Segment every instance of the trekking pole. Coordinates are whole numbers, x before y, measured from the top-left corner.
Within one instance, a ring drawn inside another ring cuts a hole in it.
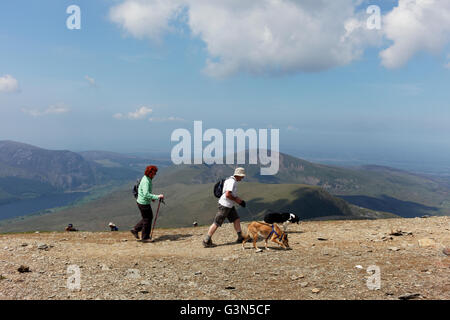
[[[160,207],[161,202],[163,202],[165,204],[164,200],[163,199],[159,199],[158,206],[154,222],[153,221],[153,225],[150,236],[151,240],[152,238],[152,237],[154,229],[158,215]]]

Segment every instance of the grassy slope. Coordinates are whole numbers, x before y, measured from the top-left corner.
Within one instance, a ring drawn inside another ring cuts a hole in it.
[[[259,171],[259,166],[245,165],[247,172],[246,181],[253,182],[287,184],[300,184],[317,185],[334,195],[349,196],[346,200],[352,203],[370,208],[392,212],[404,216],[429,214],[440,215],[450,215],[450,206],[445,205],[450,197],[450,188],[442,182],[436,179],[386,167],[378,167],[374,166],[353,168],[343,168],[317,164],[312,163],[286,155],[281,155],[280,171],[274,176],[260,176]],[[164,173],[162,184],[169,185],[177,182],[190,183],[203,183],[215,181],[219,178],[228,176],[232,174],[234,166],[223,165],[210,167],[203,165],[195,166],[182,166],[167,168]]]
[[[242,208],[237,208],[242,220],[255,220],[262,219],[263,214],[270,211],[293,211],[303,219],[325,217],[329,216],[345,218],[352,217],[355,213],[362,216],[371,210],[356,210],[340,199],[332,196],[319,187],[289,184],[270,185],[255,183],[241,183],[238,190],[241,197],[247,200],[249,210]],[[140,214],[130,191],[131,187],[111,193],[105,197],[74,208],[70,208],[51,214],[29,217],[23,220],[19,219],[0,223],[0,232],[15,232],[33,230],[63,230],[68,223],[72,223],[81,230],[107,230],[107,225],[111,220],[123,230],[130,228],[140,219]],[[191,226],[193,221],[197,221],[201,225],[211,224],[217,210],[217,200],[212,193],[213,183],[188,185],[176,184],[161,188],[155,188],[155,193],[165,193],[167,205],[161,205],[158,227],[176,227]],[[156,213],[157,203],[153,203],[154,214]],[[389,214],[380,214],[381,217],[393,217]]]

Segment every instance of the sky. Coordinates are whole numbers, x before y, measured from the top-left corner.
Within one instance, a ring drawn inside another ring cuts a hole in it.
[[[318,0],[163,0],[44,0],[38,1],[6,0],[0,3],[0,140],[13,140],[51,149],[68,149],[73,151],[100,150],[123,152],[170,152],[176,143],[170,141],[171,133],[178,128],[193,130],[193,121],[203,121],[203,129],[280,129],[280,151],[312,159],[328,159],[385,164],[426,163],[450,167],[450,87],[450,2],[437,0],[387,0],[383,1],[347,0],[324,1]],[[80,20],[72,19],[73,11],[66,12],[72,4],[80,8]],[[379,21],[375,11],[367,11],[371,5],[380,8]],[[67,27],[71,26],[80,21],[80,29]]]

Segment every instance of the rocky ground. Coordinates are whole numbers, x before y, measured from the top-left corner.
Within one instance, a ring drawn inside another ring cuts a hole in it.
[[[450,245],[450,217],[427,218],[356,221],[326,221],[304,222],[289,227],[289,239],[292,250],[283,250],[270,243],[269,250],[257,253],[248,243],[246,251],[234,242],[236,235],[231,224],[225,224],[212,239],[218,247],[205,249],[200,243],[208,227],[173,229],[155,229],[155,243],[137,243],[129,232],[91,232],[6,234],[0,235],[0,299],[144,299],[148,300],[167,299],[375,299],[384,300],[407,299],[450,299],[450,257],[447,252]],[[80,273],[79,288],[76,279],[77,269]],[[258,245],[263,248],[264,242],[259,240]],[[243,222],[244,231],[248,224]]]

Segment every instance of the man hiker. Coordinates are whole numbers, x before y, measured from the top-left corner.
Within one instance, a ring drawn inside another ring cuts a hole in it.
[[[153,217],[151,206],[151,201],[159,200],[160,199],[164,199],[164,195],[160,194],[158,195],[152,194],[152,180],[155,176],[158,170],[157,166],[147,166],[144,175],[141,180],[139,186],[138,190],[137,205],[141,213],[142,219],[131,231],[135,238],[139,240],[139,232],[143,231],[142,232],[142,238],[141,242],[152,242],[150,235]]]
[[[217,228],[221,226],[226,218],[233,224],[238,236],[237,243],[241,243],[243,239],[240,222],[240,219],[234,206],[234,202],[244,207],[246,206],[246,202],[237,196],[237,182],[241,181],[245,176],[245,168],[236,168],[233,176],[229,177],[224,183],[222,196],[219,198],[218,205],[218,212],[215,217],[213,223],[210,227],[206,236],[203,241],[203,244],[205,248],[216,246],[212,242],[211,238],[217,229]]]

